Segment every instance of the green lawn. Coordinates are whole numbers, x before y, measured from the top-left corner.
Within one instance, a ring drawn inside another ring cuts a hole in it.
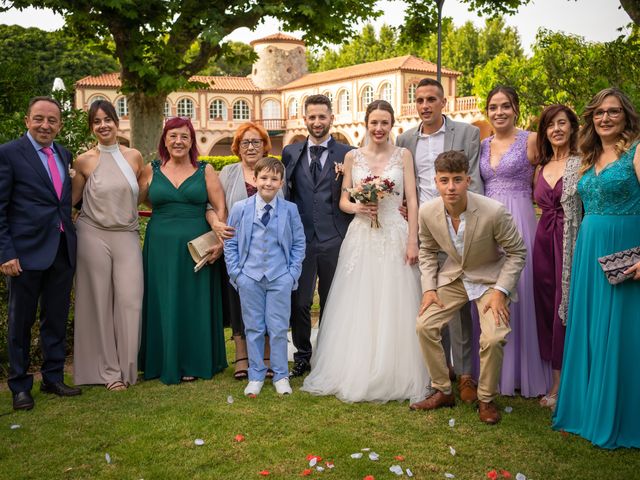
[[[0,478],[5,479],[253,479],[264,478],[258,473],[266,469],[272,479],[299,478],[308,464],[306,456],[312,454],[334,462],[335,468],[323,472],[313,471],[309,478],[360,479],[372,474],[376,480],[397,478],[388,468],[396,463],[411,469],[417,479],[443,479],[448,471],[457,479],[485,479],[488,471],[505,469],[514,476],[520,471],[529,479],[638,479],[640,474],[640,451],[603,451],[578,438],[551,431],[549,412],[538,407],[535,400],[500,398],[500,407],[512,406],[512,414],[504,413],[502,423],[494,427],[481,424],[474,409],[465,405],[430,413],[410,412],[406,403],[345,405],[334,398],[317,398],[298,391],[302,380],[293,380],[294,395],[280,399],[268,383],[259,398],[249,399],[242,397],[244,383],[233,380],[231,367],[212,380],[167,387],[156,381],[143,382],[124,392],[107,392],[104,387],[86,387],[81,397],[66,399],[41,394],[34,388],[36,408],[29,412],[12,412],[9,392],[4,387],[0,393]],[[367,447],[379,454],[379,461],[370,461],[366,451],[360,460],[349,456]],[[246,439],[240,443],[233,439],[239,433]],[[204,439],[204,446],[195,446],[194,440]],[[455,418],[455,427],[449,427],[449,418]],[[449,446],[455,447],[456,455],[451,455]],[[404,456],[404,461],[394,460],[397,455]],[[229,395],[233,396],[233,404],[226,401]],[[227,342],[230,359],[232,343]],[[104,458],[108,452],[111,463]]]

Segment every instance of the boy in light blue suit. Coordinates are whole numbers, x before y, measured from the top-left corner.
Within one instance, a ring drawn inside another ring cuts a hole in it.
[[[235,235],[224,243],[224,255],[231,283],[239,293],[249,356],[249,382],[244,391],[245,395],[258,395],[262,388],[267,370],[264,361],[264,335],[269,334],[271,354],[271,368],[274,372],[273,382],[278,394],[292,394],[288,378],[287,335],[291,306],[291,291],[297,289],[306,243],[303,226],[296,205],[276,196],[283,184],[284,166],[278,159],[266,157],[256,163],[254,173],[258,193],[250,198],[236,202],[231,210],[227,224],[235,229]]]

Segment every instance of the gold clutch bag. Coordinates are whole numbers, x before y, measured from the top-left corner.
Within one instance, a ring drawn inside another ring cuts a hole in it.
[[[194,272],[198,272],[207,262],[207,250],[219,244],[220,240],[214,231],[210,231],[192,240],[187,243],[188,250],[192,258],[196,264],[194,267]]]

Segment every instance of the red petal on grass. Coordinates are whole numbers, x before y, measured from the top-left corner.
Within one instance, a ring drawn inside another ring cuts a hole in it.
[[[375,477],[372,475],[369,475],[365,476],[363,480],[375,480]]]
[[[263,470],[259,472],[259,475],[263,476],[267,476],[271,474],[270,473],[268,470]]]
[[[317,462],[318,462],[322,461],[322,457],[321,457],[317,455],[309,454],[306,458],[307,461],[310,461],[315,458]]]
[[[250,394],[246,396],[249,398],[254,399],[256,398],[256,395],[254,394]]]
[[[565,430],[561,430],[560,433],[563,437],[567,437],[569,436],[567,432]]]
[[[301,476],[307,476],[311,475],[312,471],[311,469],[306,469],[302,471]]]
[[[498,477],[498,473],[494,470],[490,470],[492,471],[487,472],[486,477],[492,480],[496,480]]]
[[[510,472],[505,470],[501,470],[500,472],[503,478],[512,478],[512,476]]]
[[[334,466],[335,466],[333,462],[329,461],[328,461],[324,463],[326,464],[325,465],[330,469],[334,468]]]
[[[405,457],[401,455],[398,455],[394,457],[395,460],[400,461],[404,461],[405,459]]]
[[[243,442],[245,439],[244,435],[241,434],[237,434],[234,438],[235,441],[238,442]]]

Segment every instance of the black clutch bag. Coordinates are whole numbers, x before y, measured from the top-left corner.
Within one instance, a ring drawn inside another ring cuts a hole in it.
[[[609,283],[613,285],[619,284],[628,279],[633,277],[635,273],[624,274],[623,272],[635,264],[640,261],[640,246],[618,252],[598,258],[598,261]]]

